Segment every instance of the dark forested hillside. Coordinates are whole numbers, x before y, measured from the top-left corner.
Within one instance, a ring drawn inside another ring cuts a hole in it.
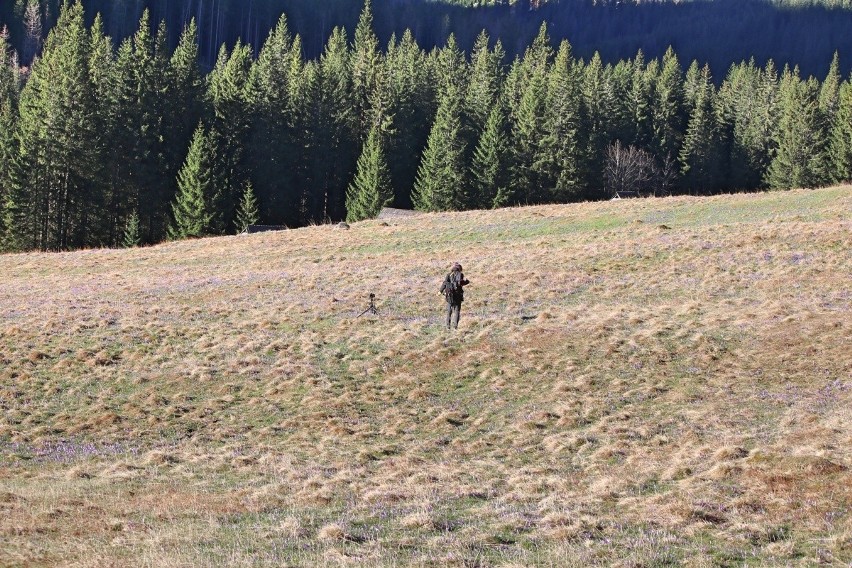
[[[707,61],[718,74],[732,63],[754,58],[761,64],[771,58],[779,65],[798,65],[804,74],[823,75],[835,50],[847,65],[845,72],[852,68],[852,2],[845,0],[721,0],[639,2],[607,0],[397,0],[375,0],[375,29],[383,46],[394,32],[398,37],[409,28],[420,45],[427,49],[444,44],[449,34],[454,33],[462,49],[470,50],[479,32],[485,29],[492,37],[499,37],[510,57],[521,54],[537,32],[544,21],[553,40],[569,39],[577,56],[589,59],[596,50],[606,63],[633,56],[640,48],[648,57],[659,57],[672,45],[685,60]],[[221,43],[232,46],[239,37],[257,50],[282,13],[286,13],[293,31],[301,35],[306,56],[317,57],[335,25],[353,31],[363,0],[83,0],[90,23],[97,12],[103,14],[106,34],[118,40],[133,34],[143,10],[150,9],[153,22],[165,20],[171,32],[171,46],[177,45],[178,33],[191,18],[195,18],[200,30],[200,53],[203,67],[211,68]],[[26,64],[37,49],[38,40],[30,37],[35,28],[42,39],[57,18],[60,0],[3,0],[0,4],[0,22],[9,25],[12,42]]]
[[[377,35],[370,3],[365,5],[352,32],[338,26],[330,31],[319,56],[307,56],[304,41],[283,15],[257,45],[224,43],[206,72],[198,38],[205,33],[191,19],[177,31],[145,10],[130,37],[116,42],[106,31],[117,22],[115,14],[93,17],[81,3],[64,3],[41,43],[40,6],[33,0],[27,19],[32,36],[17,49],[0,33],[0,250],[57,250],[96,246],[135,245],[197,236],[235,233],[254,223],[296,226],[318,222],[367,219],[389,204],[430,212],[607,198],[617,194],[659,194],[815,187],[852,179],[852,80],[845,78],[840,54],[829,56],[818,79],[804,74],[798,67],[751,60],[716,70],[669,47],[659,58],[641,51],[610,64],[598,54],[582,58],[568,41],[554,42],[545,23],[514,58],[501,41],[482,31],[468,50],[452,34],[436,49],[423,45],[407,30],[385,45]]]

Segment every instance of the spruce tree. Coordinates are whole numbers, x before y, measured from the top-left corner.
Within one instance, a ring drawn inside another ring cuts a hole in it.
[[[508,68],[503,79],[501,91],[499,96],[507,113],[507,118],[510,123],[514,122],[516,112],[519,106],[521,97],[526,81],[524,76],[526,69],[520,57],[516,56]]]
[[[373,29],[373,16],[371,0],[365,0],[355,31],[351,62],[352,89],[359,140],[364,141],[374,121],[373,110],[370,103],[371,94],[375,91],[379,75],[379,68],[383,63],[383,59],[379,49],[379,42]]]
[[[469,180],[470,207],[484,208],[491,207],[494,201],[491,193],[496,187],[487,188],[483,186],[484,179],[475,180],[474,175],[485,175],[485,171],[480,170],[485,164],[475,164],[476,151],[485,133],[490,115],[500,104],[499,98],[501,85],[501,66],[504,55],[502,45],[498,40],[493,50],[489,49],[489,37],[484,30],[477,38],[472,50],[463,103],[462,124],[462,133],[466,149],[465,163],[469,165],[470,175]],[[505,161],[505,149],[502,148],[500,158],[501,163]],[[501,164],[501,168],[505,170],[505,164]]]
[[[496,208],[509,205],[513,198],[511,194],[507,176],[507,157],[508,153],[504,112],[501,105],[497,104],[492,107],[478,142],[473,153],[470,169],[470,198],[473,205],[478,208]]]
[[[199,65],[198,30],[193,18],[183,31],[178,43],[167,64],[168,104],[165,105],[163,150],[163,159],[166,172],[164,176],[167,183],[163,188],[165,201],[170,202],[177,190],[176,179],[197,124],[201,120],[204,109],[204,82]]]
[[[679,158],[681,166],[681,182],[684,189],[691,193],[696,191],[703,192],[715,189],[718,183],[718,174],[721,167],[721,147],[719,127],[716,120],[714,98],[715,92],[711,79],[709,67],[705,66],[700,72],[699,76],[690,80],[691,93],[688,100],[692,107]]]
[[[632,143],[637,147],[649,150],[651,146],[652,135],[652,111],[653,85],[656,79],[655,62],[646,65],[643,52],[640,50],[634,59],[632,67],[633,75],[629,97],[629,104],[632,116]]]
[[[346,202],[347,213],[346,220],[352,222],[374,218],[381,210],[393,201],[393,192],[388,167],[386,162],[382,139],[381,126],[376,124],[370,131],[362,152],[357,162],[355,177],[349,187]]]
[[[445,45],[437,53],[437,57],[435,70],[436,74],[436,79],[439,93],[451,88],[463,93],[467,90],[468,82],[468,70],[465,56],[458,45],[457,41],[454,34],[450,34]]]
[[[819,83],[814,79],[802,80],[797,69],[784,71],[779,89],[779,116],[774,135],[775,146],[773,158],[766,173],[766,181],[771,189],[785,189],[801,187],[818,187],[831,181],[827,175],[829,169],[826,138],[822,115],[819,105]]]
[[[539,35],[525,53],[520,72],[525,78],[520,90],[520,97],[512,113],[511,146],[511,181],[515,200],[521,203],[537,203],[548,200],[552,187],[552,180],[548,179],[545,160],[548,150],[544,145],[543,135],[547,121],[548,75],[553,52],[546,31],[546,26],[542,25]]]
[[[290,111],[290,131],[289,144],[293,150],[289,161],[290,169],[290,178],[293,184],[293,205],[298,225],[319,221],[321,217],[315,216],[318,204],[313,194],[314,176],[316,172],[312,149],[316,142],[313,129],[321,107],[316,93],[320,82],[319,66],[316,61],[305,61],[300,57],[290,59],[287,82]],[[301,50],[301,38],[295,36],[293,50]]]
[[[397,206],[406,208],[411,206],[411,194],[422,152],[427,140],[434,112],[433,103],[435,87],[430,78],[426,63],[426,56],[416,43],[411,32],[407,30],[398,43],[389,45],[386,61],[387,81],[391,96],[389,103],[388,115],[394,119],[391,128],[393,135],[387,141],[387,153],[394,194],[394,202]]]
[[[91,232],[98,241],[109,246],[121,245],[121,236],[124,228],[122,224],[131,208],[127,180],[130,176],[129,154],[130,143],[124,137],[124,107],[119,106],[117,67],[115,57],[115,52],[111,38],[105,35],[102,18],[98,14],[90,30],[91,45],[89,61],[89,72],[98,109],[94,118],[97,131],[102,134],[94,139],[90,151],[95,157],[96,171],[99,201],[90,203],[93,219]]]
[[[223,233],[233,226],[233,218],[240,189],[249,178],[246,162],[246,149],[251,123],[251,118],[247,102],[247,83],[251,66],[251,48],[238,41],[230,54],[223,44],[216,66],[210,74],[208,82],[208,97],[212,104],[213,116],[209,131],[210,144],[215,150],[215,161],[214,174],[215,196],[210,213],[212,228],[217,233]]]
[[[460,129],[461,105],[461,94],[451,83],[448,89],[442,94],[435,120],[432,127],[417,175],[412,197],[415,208],[422,211],[436,211],[459,210],[467,208],[469,204],[466,192],[465,166],[464,162],[465,148]]]
[[[834,126],[836,122],[839,105],[839,96],[841,83],[839,65],[839,54],[835,52],[826,77],[820,86],[819,97],[819,108],[823,130],[823,135],[827,141],[827,147],[826,152],[829,154],[824,162],[826,170],[822,173],[825,183],[840,181],[842,172],[838,171],[836,159],[831,154],[834,148],[832,143]]]
[[[18,194],[26,189],[22,183],[19,175],[23,170],[18,167],[21,163],[21,157],[18,141],[20,78],[17,56],[8,43],[8,32],[4,27],[0,32],[0,252],[18,249],[17,235],[19,230],[18,208],[15,204]]]
[[[527,78],[531,74],[536,72],[540,73],[545,72],[552,61],[554,53],[550,37],[547,30],[547,22],[542,22],[537,35],[531,44],[525,51],[523,59],[525,64]]]
[[[122,221],[139,208],[137,187],[135,183],[135,153],[137,145],[136,134],[138,130],[137,82],[134,77],[133,50],[133,39],[127,38],[120,45],[113,59],[111,51],[99,48],[99,56],[89,64],[96,69],[95,87],[98,99],[102,103],[101,124],[105,131],[109,133],[107,146],[103,149],[105,205],[110,223],[110,240],[117,245],[121,237]],[[95,45],[111,44],[111,39],[98,32]]]
[[[25,38],[22,54],[24,62],[31,62],[37,56],[41,41],[44,27],[42,15],[42,8],[40,0],[18,0],[17,5],[23,12],[23,25],[25,34]]]
[[[164,21],[160,21],[154,41],[154,50],[152,68],[152,76],[149,80],[148,90],[151,96],[150,103],[146,104],[146,109],[150,114],[143,116],[143,132],[148,139],[145,151],[149,162],[142,169],[149,182],[146,193],[150,202],[150,213],[145,230],[149,242],[156,242],[164,238],[169,216],[169,204],[175,192],[173,180],[186,147],[185,143],[189,141],[189,130],[179,133],[177,142],[184,142],[183,146],[179,148],[172,143],[173,127],[180,122],[169,122],[174,117],[173,110],[175,105],[192,102],[175,98],[179,93],[172,82],[170,63],[171,55],[168,44],[168,32]],[[196,108],[185,106],[185,112],[193,119],[198,116]]]
[[[311,184],[307,186],[310,218],[315,221],[339,221],[345,217],[347,186],[355,166],[357,156],[353,149],[357,147],[357,127],[351,94],[351,76],[349,72],[349,55],[346,34],[342,28],[335,28],[315,69],[315,80],[311,81],[311,92],[307,97],[314,102],[311,122],[308,126],[309,142],[309,173]]]
[[[654,85],[654,98],[652,112],[653,152],[659,160],[667,156],[679,156],[685,122],[683,74],[677,56],[670,46],[663,57],[660,70]]]
[[[170,173],[164,158],[164,139],[167,129],[164,121],[167,104],[166,97],[170,95],[168,84],[168,59],[166,44],[167,32],[164,25],[159,26],[156,36],[152,34],[149,10],[145,10],[140,20],[138,29],[132,40],[132,52],[120,70],[124,84],[122,105],[126,117],[124,137],[129,143],[129,154],[119,158],[127,161],[131,176],[123,182],[129,187],[131,202],[137,205],[144,239],[148,242],[156,242],[164,236],[171,183],[166,177]]]
[[[213,174],[214,166],[211,145],[203,126],[199,125],[194,134],[186,160],[178,175],[178,191],[172,204],[172,221],[168,230],[168,238],[173,240],[196,237],[221,232],[219,226],[213,226],[213,212],[215,185]]]
[[[41,58],[35,62],[20,98],[20,152],[24,160],[22,185],[28,190],[17,195],[15,205],[22,221],[15,228],[21,247],[47,250],[75,248],[98,243],[92,242],[89,235],[91,204],[97,197],[92,195],[97,189],[97,157],[92,151],[98,135],[94,91],[89,73],[90,38],[85,26],[82,4],[63,4],[56,26],[49,33]]]
[[[295,172],[296,157],[300,150],[295,143],[295,119],[290,87],[291,68],[301,61],[300,45],[291,37],[286,17],[282,16],[264,44],[256,62],[252,66],[246,88],[246,98],[250,112],[251,128],[248,137],[248,153],[251,157],[250,177],[258,197],[261,218],[266,222],[274,224],[298,225],[300,221],[298,203],[299,195]]]
[[[13,161],[17,158],[18,150],[16,135],[18,116],[19,76],[15,54],[7,43],[6,35],[0,31],[0,238],[6,231],[6,224],[12,224],[11,217],[7,218],[11,213],[11,202],[6,202],[11,199],[12,171]]]
[[[833,127],[831,133],[830,150],[835,180],[847,182],[852,180],[852,83],[848,79],[840,87],[838,99],[838,106]]]
[[[463,110],[466,117],[467,138],[472,148],[477,136],[482,132],[489,117],[494,108],[501,86],[501,73],[500,68],[504,55],[502,44],[498,41],[493,50],[489,49],[489,37],[484,30],[477,38],[472,50],[468,81],[463,106]]]
[[[254,225],[259,221],[259,214],[258,203],[251,182],[246,182],[238,207],[235,218],[236,232],[241,233],[245,232],[249,226]]]
[[[124,248],[131,248],[138,247],[141,243],[141,239],[139,215],[136,211],[133,211],[127,221],[123,235],[122,244]]]
[[[763,71],[752,61],[732,66],[718,93],[717,108],[720,124],[720,132],[726,161],[724,187],[735,190],[751,190],[762,187],[765,172],[770,160],[771,136],[776,120],[775,115],[777,81],[771,61]]]
[[[686,72],[683,83],[683,102],[685,111],[687,118],[698,102],[698,98],[703,95],[705,87],[705,83],[703,75],[704,70],[699,65],[697,61],[693,60]]]
[[[609,74],[603,64],[599,54],[595,53],[582,72],[579,140],[581,145],[581,164],[579,170],[579,177],[585,196],[598,198],[603,196],[604,163],[607,148],[610,141],[610,117],[613,113],[614,103]]]
[[[581,103],[580,80],[572,59],[570,46],[567,41],[563,41],[558,51],[547,80],[546,119],[545,119],[541,153],[536,160],[540,165],[544,182],[549,189],[549,193],[544,196],[545,200],[562,202],[578,199],[582,183],[581,174],[582,160],[579,131],[581,120],[580,107]]]
[[[635,78],[632,60],[622,60],[611,67],[610,80],[612,92],[613,108],[608,129],[610,138],[621,140],[634,141],[636,137],[634,118],[635,109],[632,104],[633,84]]]
[[[838,108],[840,84],[841,84],[840,71],[839,54],[835,52],[829,67],[828,73],[821,85],[819,95],[819,106],[828,124],[833,122]]]

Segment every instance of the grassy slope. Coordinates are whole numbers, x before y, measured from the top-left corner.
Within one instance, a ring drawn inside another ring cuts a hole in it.
[[[836,564],[852,563],[852,287],[852,187],[708,198],[670,198],[437,215],[353,225],[351,231],[321,226],[275,234],[218,238],[128,250],[0,256],[0,564],[184,566],[209,564],[301,565],[650,565]],[[436,291],[450,262],[459,259],[472,282],[458,333],[442,330],[443,301]],[[381,316],[356,318],[372,290],[377,294]]]

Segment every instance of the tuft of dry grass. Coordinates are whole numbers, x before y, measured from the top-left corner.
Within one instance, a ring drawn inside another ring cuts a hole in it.
[[[0,565],[161,566],[216,565],[291,566],[848,565],[852,560],[852,288],[852,187],[700,198],[683,197],[430,215],[353,224],[348,232],[324,225],[283,232],[172,243],[144,249],[0,255]],[[444,306],[437,287],[454,260],[460,260],[471,282],[458,332],[443,330]],[[379,314],[359,317],[371,291],[377,295]]]

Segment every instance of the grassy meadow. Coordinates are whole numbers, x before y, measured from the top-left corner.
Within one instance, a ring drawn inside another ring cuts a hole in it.
[[[496,566],[848,566],[852,561],[852,186],[829,189],[701,198],[679,197],[429,215],[261,234],[177,242],[149,248],[0,256],[0,566]],[[459,331],[444,330],[445,306],[437,290],[450,264],[458,259],[470,280]],[[379,316],[355,317],[368,306],[368,293],[376,293]]]

